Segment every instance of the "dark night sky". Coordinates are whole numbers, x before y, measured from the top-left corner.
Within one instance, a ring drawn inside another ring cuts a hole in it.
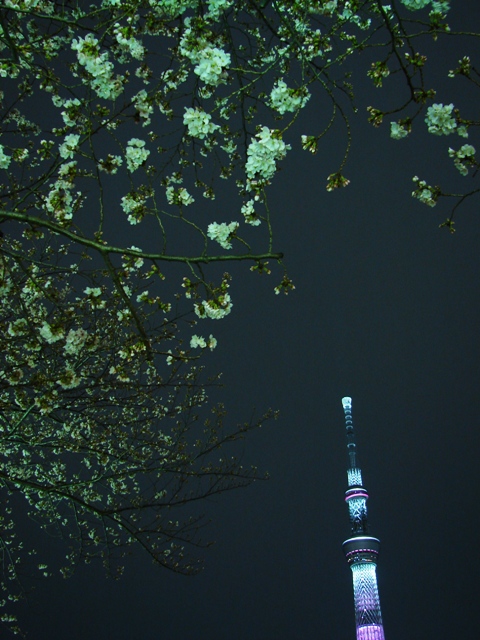
[[[460,178],[447,156],[448,146],[462,146],[461,137],[432,137],[420,121],[410,139],[390,141],[388,124],[377,130],[366,124],[365,108],[384,94],[369,88],[359,96],[359,115],[353,120],[354,144],[346,171],[351,186],[336,193],[325,192],[326,176],[336,169],[331,160],[344,151],[331,134],[317,156],[293,151],[282,164],[283,171],[270,188],[271,208],[275,213],[276,248],[285,252],[285,262],[297,288],[290,296],[274,296],[276,280],[251,274],[245,267],[233,271],[233,313],[221,322],[209,324],[220,345],[210,358],[211,371],[224,371],[224,397],[233,422],[248,419],[252,409],[280,408],[281,417],[244,441],[243,458],[270,472],[271,479],[239,492],[224,495],[204,506],[215,521],[209,532],[218,543],[207,552],[204,572],[192,579],[154,568],[140,553],[130,559],[123,581],[104,580],[101,567],[80,567],[73,579],[41,581],[19,615],[32,640],[70,639],[114,640],[287,640],[325,638],[352,640],[355,634],[351,577],[340,545],[349,535],[348,513],[342,496],[346,488],[346,447],[341,397],[351,395],[360,464],[369,494],[370,531],[382,540],[378,579],[387,640],[477,640],[480,560],[475,550],[478,538],[477,482],[480,441],[477,408],[480,377],[479,297],[478,282],[480,271],[478,201],[469,201],[458,215],[455,235],[437,227],[448,216],[448,202],[431,209],[411,198],[413,174],[453,189],[469,187],[470,178]],[[477,1],[452,2],[451,24],[480,24]],[[442,44],[442,73],[467,52],[478,62],[479,47],[472,40],[465,49]],[[442,80],[437,101],[462,105],[456,94],[461,81]],[[467,94],[464,103],[478,120],[478,94]],[[314,123],[322,108],[311,101],[303,116]]]

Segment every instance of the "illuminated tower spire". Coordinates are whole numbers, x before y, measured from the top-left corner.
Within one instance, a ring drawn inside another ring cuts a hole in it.
[[[349,465],[348,470],[348,488],[345,499],[348,506],[353,536],[343,543],[343,549],[348,563],[352,571],[355,607],[356,633],[357,640],[385,640],[376,576],[376,565],[380,544],[379,540],[368,535],[367,511],[366,502],[369,496],[362,484],[361,471],[357,464],[356,449],[351,411],[352,401],[349,396],[342,399],[345,416]]]

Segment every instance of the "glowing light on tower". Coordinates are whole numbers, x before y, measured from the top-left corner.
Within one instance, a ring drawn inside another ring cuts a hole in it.
[[[361,471],[357,465],[356,450],[351,410],[353,402],[349,396],[342,399],[345,416],[349,464],[348,469],[348,487],[345,497],[348,507],[353,536],[343,543],[343,549],[348,563],[352,571],[355,608],[356,632],[357,640],[385,640],[376,575],[376,564],[380,546],[379,540],[368,535],[367,509],[366,504],[369,495],[363,486]]]

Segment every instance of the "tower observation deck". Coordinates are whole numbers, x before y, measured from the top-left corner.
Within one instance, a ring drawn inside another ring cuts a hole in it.
[[[385,640],[376,575],[376,567],[380,544],[378,539],[368,535],[367,506],[368,493],[363,486],[361,471],[357,463],[356,446],[354,435],[352,416],[352,401],[350,397],[344,397],[342,401],[345,417],[347,441],[348,463],[348,488],[345,495],[350,517],[352,536],[343,543],[343,549],[348,563],[352,571],[355,608],[356,636],[357,640]]]

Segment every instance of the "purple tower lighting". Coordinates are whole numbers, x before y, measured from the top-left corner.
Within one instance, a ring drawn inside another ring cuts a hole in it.
[[[345,497],[348,507],[353,536],[343,543],[343,549],[348,563],[352,571],[355,608],[356,634],[357,640],[385,640],[376,575],[376,566],[380,545],[379,540],[368,535],[367,509],[366,504],[369,495],[362,484],[362,475],[356,459],[356,448],[351,411],[352,401],[349,396],[342,399],[345,416],[349,464],[348,469],[348,487]]]

